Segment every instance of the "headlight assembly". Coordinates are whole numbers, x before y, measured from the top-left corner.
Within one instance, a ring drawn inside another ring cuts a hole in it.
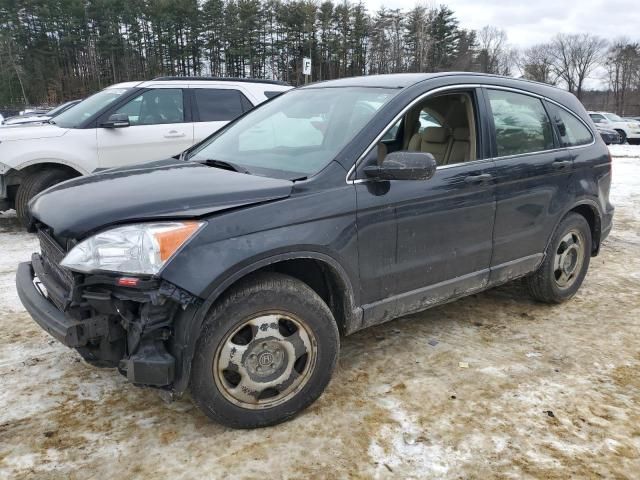
[[[173,222],[143,223],[116,227],[97,234],[74,246],[62,261],[61,265],[72,270],[85,273],[97,271],[108,271],[120,273],[152,275],[157,274],[172,256],[203,226],[205,222],[187,221],[177,221]]]

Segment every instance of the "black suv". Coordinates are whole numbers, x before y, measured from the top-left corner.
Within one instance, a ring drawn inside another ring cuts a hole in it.
[[[327,386],[337,361],[340,336],[522,277],[535,299],[553,304],[568,300],[576,293],[611,226],[613,209],[608,199],[611,177],[611,156],[581,104],[567,92],[541,84],[486,75],[442,73],[371,76],[324,82],[288,92],[249,112],[177,158],[99,173],[54,186],[31,201],[31,228],[37,231],[42,251],[18,268],[17,285],[21,300],[36,322],[61,342],[78,350],[89,363],[116,368],[134,384],[156,387],[169,399],[190,389],[193,399],[210,418],[234,427],[260,427],[284,421],[311,404]]]

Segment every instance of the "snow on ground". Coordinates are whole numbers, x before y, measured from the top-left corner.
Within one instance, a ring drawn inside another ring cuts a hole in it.
[[[338,371],[324,395],[302,415],[282,426],[250,431],[234,431],[212,423],[194,407],[188,397],[166,406],[153,391],[133,387],[114,371],[96,369],[84,364],[76,353],[56,343],[36,326],[19,304],[13,284],[16,262],[26,259],[38,247],[32,235],[19,231],[14,215],[0,215],[0,478],[50,479],[87,478],[343,478],[637,478],[640,467],[640,189],[640,146],[614,146],[612,199],[617,208],[614,227],[577,297],[565,305],[550,307],[530,302],[518,282],[361,332],[343,339]]]

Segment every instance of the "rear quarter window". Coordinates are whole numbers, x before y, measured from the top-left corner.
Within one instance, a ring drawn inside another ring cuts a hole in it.
[[[589,144],[593,141],[593,136],[589,129],[574,115],[566,110],[554,104],[547,103],[550,115],[559,135],[560,141],[563,147],[577,146]]]

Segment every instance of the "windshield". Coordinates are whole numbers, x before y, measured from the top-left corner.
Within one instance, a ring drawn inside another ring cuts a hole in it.
[[[64,112],[58,115],[50,122],[64,128],[77,128],[87,119],[91,117],[100,111],[105,107],[117,100],[123,94],[130,90],[125,88],[108,88],[97,93]]]
[[[618,122],[619,121],[623,121],[623,119],[617,115],[615,114],[607,114],[605,115],[609,120]]]
[[[228,162],[243,167],[250,172],[291,179],[313,175],[325,167],[348,142],[355,136],[374,115],[398,90],[375,88],[346,87],[342,88],[311,88],[291,91],[278,97],[241,118],[228,128],[195,149],[188,160]]]
[[[71,102],[66,102],[56,107],[49,111],[46,115],[53,117],[70,108],[71,108],[70,103],[73,103]]]

